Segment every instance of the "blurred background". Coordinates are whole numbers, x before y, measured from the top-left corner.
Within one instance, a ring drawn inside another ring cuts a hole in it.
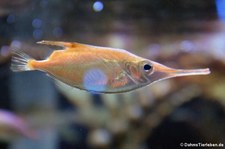
[[[220,143],[225,145],[225,0],[198,0],[194,1],[174,0],[135,0],[131,1],[107,0],[25,0],[0,0],[0,149],[113,149],[149,149],[180,148],[180,143]],[[128,93],[107,95],[103,94],[92,94],[87,92],[69,88],[59,83],[55,84],[54,80],[42,73],[37,71],[16,73],[10,72],[11,49],[23,50],[37,59],[44,59],[56,48],[35,44],[42,39],[51,40],[73,41],[95,45],[126,49],[138,55],[175,68],[203,68],[208,67],[212,70],[209,76],[194,76],[170,79]],[[225,147],[212,147],[216,149]],[[198,147],[202,148],[213,148],[211,147]]]

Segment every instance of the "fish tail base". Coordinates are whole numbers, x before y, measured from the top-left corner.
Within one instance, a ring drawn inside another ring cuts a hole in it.
[[[13,51],[13,55],[11,63],[11,65],[10,69],[15,72],[28,71],[33,70],[32,65],[31,67],[30,61],[34,59],[32,58],[28,55],[20,51]]]

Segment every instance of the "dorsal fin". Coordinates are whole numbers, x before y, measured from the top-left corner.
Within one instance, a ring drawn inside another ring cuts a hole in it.
[[[70,42],[56,41],[51,41],[43,40],[36,43],[41,44],[43,44],[55,46],[59,46],[65,48],[67,50],[69,50],[77,48],[85,48],[85,49],[89,46],[87,45],[74,42]]]

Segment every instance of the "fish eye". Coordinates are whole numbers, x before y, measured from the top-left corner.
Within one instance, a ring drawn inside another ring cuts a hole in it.
[[[152,66],[149,64],[144,64],[143,69],[144,67],[145,72],[148,72],[152,70]]]

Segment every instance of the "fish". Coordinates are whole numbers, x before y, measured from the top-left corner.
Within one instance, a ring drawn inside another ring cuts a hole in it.
[[[36,60],[28,55],[20,51],[14,51],[14,56],[12,57],[11,70],[15,72],[37,70],[45,72],[50,76],[74,88],[96,93],[121,93],[130,91],[147,86],[158,81],[175,77],[195,75],[206,75],[210,73],[209,68],[199,69],[174,69],[148,59],[138,56],[127,51],[128,50],[106,47],[95,46],[76,42],[53,41],[42,40],[36,43],[51,46],[59,46],[61,49],[53,51],[50,56],[43,60]]]

